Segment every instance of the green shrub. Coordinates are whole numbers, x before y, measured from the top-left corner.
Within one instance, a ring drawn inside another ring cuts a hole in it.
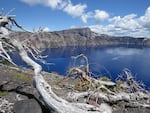
[[[22,73],[14,72],[12,73],[13,77],[16,77],[14,78],[18,79],[22,81],[29,81],[30,79],[30,77],[29,76]]]
[[[9,95],[8,94],[8,92],[6,91],[0,91],[0,97],[3,96]]]
[[[105,77],[101,77],[100,80],[105,81],[111,81],[111,79],[107,77],[103,76]]]
[[[3,61],[0,61],[0,63],[8,66],[12,66],[12,65],[9,61],[5,60],[1,60]]]
[[[119,92],[123,90],[122,89],[121,87],[122,81],[121,80],[117,80],[116,83],[115,92]]]
[[[122,81],[121,80],[117,80],[116,83],[116,84],[119,88],[122,83]]]

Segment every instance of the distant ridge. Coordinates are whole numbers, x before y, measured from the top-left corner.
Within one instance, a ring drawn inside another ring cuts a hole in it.
[[[16,38],[14,37],[18,37],[20,40],[29,39],[33,42],[34,45],[40,48],[54,48],[66,46],[108,46],[125,45],[131,45],[146,46],[150,46],[150,39],[148,38],[137,38],[126,36],[119,37],[107,35],[105,34],[98,34],[90,30],[91,29],[87,27],[85,28],[76,28],[65,30],[50,32],[41,32],[37,33],[21,32],[16,32],[11,34],[10,36]]]

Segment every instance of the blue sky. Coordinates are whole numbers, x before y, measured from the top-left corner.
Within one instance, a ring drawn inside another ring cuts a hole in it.
[[[27,29],[34,30],[32,29],[37,29],[42,26],[45,30],[54,31],[73,28],[80,27],[87,27],[91,28],[92,31],[102,34],[114,35],[119,36],[133,36],[140,37],[145,36],[150,38],[150,0],[0,0],[0,8],[4,8],[4,9],[3,13],[6,14],[10,10],[15,7],[15,10],[9,14],[15,14],[17,22]]]

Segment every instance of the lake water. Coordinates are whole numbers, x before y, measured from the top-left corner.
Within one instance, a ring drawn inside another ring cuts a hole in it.
[[[46,49],[44,53],[43,51],[43,54],[47,54],[49,55],[45,60],[50,63],[54,63],[51,65],[43,65],[42,63],[43,70],[50,72],[56,72],[62,75],[65,75],[67,70],[71,67],[73,66],[73,61],[71,57],[71,56],[75,56],[80,54],[84,54],[88,57],[90,66],[90,71],[94,73],[95,73],[96,77],[104,76],[108,76],[109,77],[113,80],[120,74],[123,68],[127,68],[131,70],[132,73],[138,81],[143,81],[146,86],[149,87],[150,87],[150,48],[134,47],[124,47],[118,46],[120,47],[87,47],[89,48],[81,47],[68,47],[60,48]],[[20,58],[15,54],[13,57],[13,59],[17,59],[17,64],[24,66],[27,66],[22,62],[20,62]],[[77,64],[81,64],[85,63],[81,60],[77,62]]]

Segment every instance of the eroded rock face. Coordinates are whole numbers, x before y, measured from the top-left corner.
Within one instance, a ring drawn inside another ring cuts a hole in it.
[[[59,31],[49,32],[40,32],[36,33],[22,32],[16,32],[11,34],[10,36],[13,38],[20,38],[18,39],[23,40],[27,39],[31,40],[34,45],[39,48],[54,48],[66,46],[96,46],[113,45],[139,45],[150,46],[150,39],[146,38],[140,38],[126,37],[128,36],[122,37],[116,37],[103,34],[100,34],[102,35],[93,32],[88,28],[75,28],[77,29],[72,29]]]

